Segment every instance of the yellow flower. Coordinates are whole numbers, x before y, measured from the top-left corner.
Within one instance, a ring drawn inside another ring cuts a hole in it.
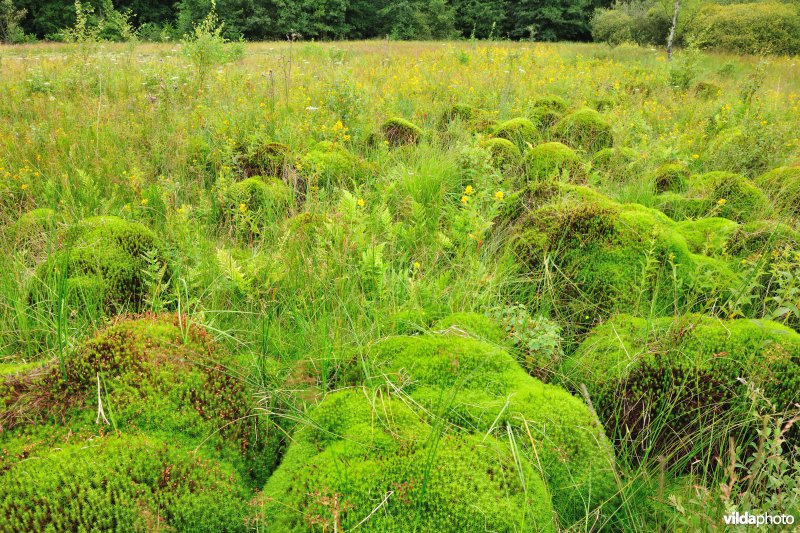
[[[469,199],[468,196],[462,196],[460,201],[464,204],[466,204],[467,203]]]
[[[700,157],[699,154],[694,154],[690,157],[692,157],[692,159],[698,159]]]
[[[246,204],[244,203],[240,203],[239,208],[239,212],[243,213],[247,212],[248,209]]]
[[[420,269],[421,265],[422,264],[418,261],[415,261],[413,264],[413,268],[416,270]]]
[[[357,205],[360,207],[364,207],[365,205],[365,201],[361,198],[360,197],[357,201]]]
[[[728,201],[724,198],[720,198],[717,203],[720,206],[724,206],[727,202]]]
[[[28,184],[24,184],[24,182],[21,186],[21,190],[22,189],[24,190],[28,188]]]
[[[504,199],[504,194],[502,190],[498,190],[495,194],[494,197],[496,200],[501,201]]]
[[[473,187],[471,185],[467,185],[464,192],[465,192],[466,195],[471,195],[474,191]]]
[[[142,198],[141,201],[141,205],[145,206],[149,203],[149,199],[145,198]]]

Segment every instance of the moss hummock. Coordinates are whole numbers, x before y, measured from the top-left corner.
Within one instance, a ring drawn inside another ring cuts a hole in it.
[[[563,181],[578,182],[585,180],[585,171],[582,161],[575,151],[560,142],[547,142],[525,151],[523,165],[526,181],[531,182],[554,179],[559,179]]]
[[[690,171],[685,165],[678,163],[666,163],[659,166],[655,171],[653,175],[653,179],[655,190],[657,193],[670,192],[680,193],[686,190],[690,175]]]
[[[363,182],[370,170],[370,165],[351,153],[339,144],[328,141],[320,141],[307,153],[301,158],[299,168],[302,175],[311,183],[320,187],[327,187],[357,184]]]
[[[768,195],[774,204],[783,215],[796,221],[800,221],[800,166],[789,166],[774,169],[760,176],[754,180],[756,185]]]
[[[658,205],[660,209],[674,219],[706,217],[721,217],[741,222],[746,222],[763,216],[769,207],[769,202],[762,192],[748,179],[738,174],[716,171],[690,177],[686,194],[666,193],[658,196]]]
[[[518,165],[522,155],[519,149],[513,142],[503,138],[489,138],[481,142],[480,146],[488,151],[490,154],[493,165],[499,168]]]
[[[563,117],[569,106],[568,102],[564,99],[555,95],[550,95],[535,99],[530,106],[529,116],[544,129],[551,127]]]
[[[415,144],[420,141],[424,134],[423,130],[416,125],[405,119],[396,117],[391,118],[384,122],[381,128],[385,138],[391,145],[396,146],[410,144]]]
[[[593,153],[605,148],[610,148],[613,144],[613,134],[611,125],[597,111],[587,108],[582,108],[566,116],[553,126],[552,132],[555,137],[573,148]]]
[[[522,117],[518,117],[503,122],[496,126],[493,131],[493,136],[506,139],[514,143],[518,148],[523,149],[529,144],[537,143],[538,137],[538,133],[536,125],[530,119]]]
[[[233,222],[237,231],[249,234],[260,234],[265,228],[274,224],[289,212],[292,202],[292,191],[282,180],[275,178],[251,177],[230,185],[225,192],[225,199],[226,219]]]

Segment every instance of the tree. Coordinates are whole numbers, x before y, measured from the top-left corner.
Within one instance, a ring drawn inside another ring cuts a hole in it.
[[[25,35],[20,25],[20,23],[25,16],[27,11],[24,9],[17,9],[14,5],[12,0],[0,0],[0,42],[9,43],[17,43],[25,40]]]

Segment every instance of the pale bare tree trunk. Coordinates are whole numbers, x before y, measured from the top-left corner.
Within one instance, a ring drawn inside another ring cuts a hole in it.
[[[680,0],[675,0],[674,2],[672,22],[668,38],[667,47],[668,56],[668,60],[672,59],[673,46],[673,42],[677,23],[677,19],[680,6]]]

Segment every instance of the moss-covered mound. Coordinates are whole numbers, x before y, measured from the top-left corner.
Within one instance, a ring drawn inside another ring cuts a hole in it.
[[[764,191],[783,216],[796,220],[800,220],[800,166],[793,166],[791,167],[781,167],[770,171],[762,175],[755,179],[755,184]]]
[[[596,152],[592,158],[592,165],[594,169],[607,173],[612,172],[618,172],[638,159],[639,155],[635,150],[625,147],[617,148],[605,148]]]
[[[524,155],[523,166],[526,181],[532,182],[555,179],[559,179],[566,182],[580,182],[585,180],[585,171],[582,161],[574,150],[559,142],[548,142],[536,146],[526,151]]]
[[[35,444],[39,447],[54,446],[66,433],[88,437],[98,432],[98,378],[101,384],[102,401],[108,422],[100,428],[131,434],[143,433],[190,447],[197,447],[236,466],[243,474],[259,482],[265,479],[276,460],[279,441],[275,428],[257,426],[259,419],[253,416],[251,397],[233,361],[217,349],[204,330],[190,326],[177,317],[147,317],[135,320],[124,320],[96,334],[66,357],[63,365],[55,363],[13,376],[4,377],[0,385],[0,404],[4,407],[0,422],[6,436],[17,444],[6,443],[7,449]]]
[[[347,150],[338,143],[327,141],[320,141],[313,148],[300,159],[299,167],[302,174],[309,182],[320,187],[325,187],[354,184],[362,182],[370,171],[370,165]]]
[[[738,230],[739,224],[731,220],[719,217],[712,217],[702,219],[681,221],[677,225],[679,231],[685,239],[690,250],[694,253],[711,256],[721,254],[726,250],[728,241],[733,234]]]
[[[475,131],[488,131],[497,124],[488,111],[465,104],[455,104],[446,110],[442,115],[439,122],[440,126],[443,127],[452,122],[458,120],[467,126],[468,129]]]
[[[766,260],[770,261],[775,253],[787,250],[796,252],[800,246],[800,233],[784,223],[765,220],[760,220],[738,226],[735,231],[731,233],[728,248],[729,253],[735,257],[744,258],[755,256],[759,257],[764,256]]]
[[[242,164],[245,176],[283,176],[291,165],[291,153],[289,148],[284,144],[273,141],[258,141],[252,143],[248,148]]]
[[[690,171],[685,165],[678,163],[666,163],[659,166],[655,171],[653,175],[653,180],[656,192],[660,193],[667,192],[673,192],[677,193],[684,192],[687,187],[690,175]]]
[[[610,148],[613,144],[613,134],[611,125],[597,111],[587,108],[582,108],[566,116],[554,125],[552,129],[554,136],[566,144],[574,148],[593,153],[605,148]]]
[[[82,220],[67,230],[60,250],[52,255],[37,268],[36,277],[31,288],[30,299],[34,306],[51,305],[61,283],[65,282],[66,306],[79,312],[90,307],[119,305],[135,310],[139,309],[146,289],[143,274],[152,260],[162,267],[168,264],[163,253],[164,248],[159,238],[148,228],[138,223],[111,216],[102,216]],[[169,280],[168,267],[164,280]]]
[[[576,383],[586,383],[599,415],[616,439],[632,439],[647,448],[646,442],[660,444],[662,453],[673,454],[685,452],[681,437],[701,428],[710,432],[714,423],[725,424],[726,417],[734,416],[732,410],[746,401],[742,379],[761,389],[780,412],[800,400],[800,336],[788,328],[772,322],[740,319],[727,321],[696,315],[650,320],[623,315],[595,329],[584,341],[574,355],[565,362],[565,371]]]
[[[238,473],[224,463],[214,461],[167,441],[140,436],[111,436],[82,441],[74,438],[48,450],[41,450],[12,466],[0,470],[0,516],[7,531],[150,531],[159,530],[184,531],[244,531],[248,495],[243,485],[238,484]]]
[[[415,144],[419,142],[423,136],[424,132],[416,125],[405,119],[396,117],[391,118],[384,122],[381,129],[385,139],[392,145],[396,146],[408,144]]]
[[[550,498],[540,476],[530,463],[516,464],[508,445],[491,437],[485,438],[452,431],[440,423],[428,424],[425,412],[412,410],[413,404],[381,388],[376,390],[357,388],[332,394],[308,413],[308,423],[297,431],[281,465],[266,484],[258,506],[259,521],[271,531],[320,531],[349,530],[359,525],[366,531],[398,532],[403,531],[445,531],[509,530],[554,531]]]
[[[493,165],[498,168],[503,168],[517,165],[521,158],[521,152],[514,143],[505,138],[489,138],[481,142],[481,147],[487,150],[490,154]]]
[[[528,115],[543,128],[549,128],[561,119],[569,106],[568,102],[564,99],[558,96],[551,95],[538,98],[531,103]]]
[[[494,345],[466,336],[461,329],[449,328],[443,334],[417,337],[393,337],[377,344],[369,354],[373,365],[370,375],[377,386],[388,380],[401,389],[418,405],[468,434],[495,436],[498,440],[515,442],[520,461],[541,469],[561,524],[567,527],[584,515],[587,508],[593,509],[612,499],[616,491],[604,432],[584,403],[558,387],[545,384],[528,375],[508,352]],[[496,524],[488,523],[491,529],[504,530]]]
[[[737,283],[737,277],[720,261],[692,253],[675,222],[659,211],[636,204],[620,204],[586,187],[560,184],[544,184],[528,189],[521,199],[509,198],[509,208],[517,201],[521,207],[515,213],[517,255],[528,267],[537,272],[545,266],[558,273],[552,288],[560,310],[571,324],[579,326],[616,312],[636,312],[670,314],[686,302],[689,294],[703,302],[715,299]]]
[[[769,206],[769,202],[762,192],[748,179],[738,174],[717,171],[695,176],[690,179],[687,192],[683,195],[668,192],[659,196],[659,208],[674,219],[716,216],[726,218],[740,222],[744,222],[762,217]]]
[[[273,224],[287,213],[292,203],[292,191],[281,179],[273,178],[251,177],[230,185],[225,192],[225,199],[226,219],[232,222],[237,231],[249,234],[259,234],[268,226]]]
[[[536,125],[530,119],[522,117],[518,117],[503,122],[496,126],[493,131],[493,136],[506,139],[512,142],[521,149],[525,148],[527,144],[535,144],[538,138],[538,133]]]
[[[719,132],[709,143],[700,161],[709,169],[731,172],[740,174],[752,178],[766,172],[770,167],[775,155],[775,147],[770,145],[769,138],[754,131],[744,131],[738,128],[731,128]]]
[[[495,344],[502,344],[507,336],[505,331],[500,327],[498,323],[485,315],[471,312],[460,312],[453,313],[437,321],[432,327],[432,330],[456,335],[461,334],[474,337]]]

